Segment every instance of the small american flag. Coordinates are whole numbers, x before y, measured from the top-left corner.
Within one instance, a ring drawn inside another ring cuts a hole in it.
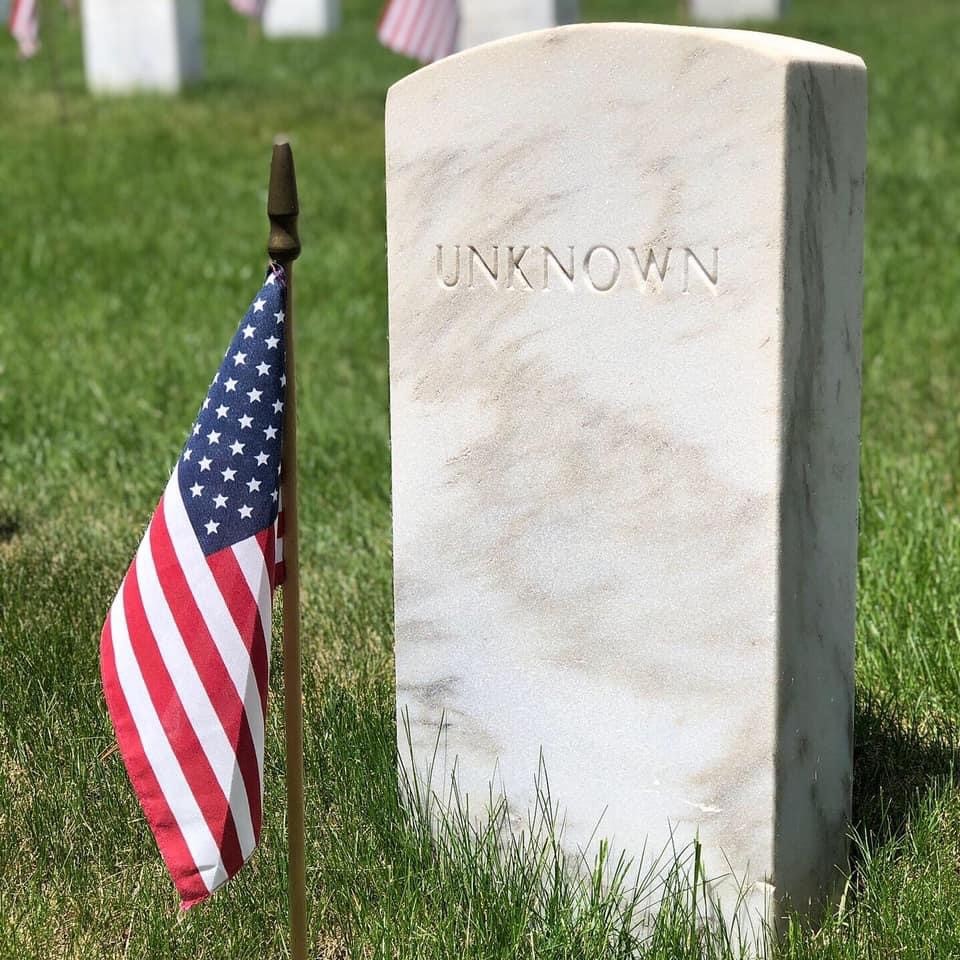
[[[262,16],[266,0],[229,0],[231,7],[238,13],[244,16],[252,18],[258,18]]]
[[[18,44],[20,55],[26,59],[36,54],[39,49],[38,30],[38,0],[12,0],[9,19],[9,27],[11,34]]]
[[[280,464],[285,386],[285,274],[279,265],[271,264],[262,288],[248,310],[209,389],[157,509],[108,614],[101,637],[101,669],[106,701],[126,769],[185,908],[203,900],[238,871],[252,853],[260,836],[266,703],[273,589],[282,578]]]
[[[459,26],[458,0],[388,0],[378,27],[378,36],[382,44],[392,50],[427,63],[442,59],[455,51]]]

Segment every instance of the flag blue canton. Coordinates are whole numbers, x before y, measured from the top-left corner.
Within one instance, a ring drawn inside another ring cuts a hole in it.
[[[284,324],[286,296],[283,269],[272,264],[262,287],[246,313],[211,384],[178,463],[179,486],[188,515],[204,554],[210,555],[254,535],[273,524],[278,514],[283,411],[286,381]]]

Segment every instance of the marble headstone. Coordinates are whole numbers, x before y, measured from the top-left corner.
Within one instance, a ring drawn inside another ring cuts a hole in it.
[[[474,811],[493,793],[507,797],[517,831],[525,825],[541,756],[570,854],[595,852],[600,837],[632,858],[701,844],[712,893],[729,914],[740,884],[747,884],[742,913],[752,922],[774,920],[788,903],[803,911],[829,897],[844,868],[850,814],[866,90],[864,64],[854,55],[793,39],[748,32],[596,23],[529,34],[443,60],[400,81],[388,93],[386,127],[398,739],[406,772],[448,804],[452,776]]]
[[[460,0],[460,26],[458,36],[458,49],[463,50],[483,43],[508,37],[517,34],[573,23],[578,19],[578,0]]]
[[[786,14],[789,0],[689,0],[689,15],[694,22],[706,24],[730,24],[749,19],[760,20],[775,20]]]
[[[203,71],[202,2],[197,0],[84,0],[81,4],[85,71],[88,89],[95,93],[126,93],[141,91],[175,93],[201,76]]]
[[[334,31],[338,28],[340,20],[340,0],[267,0],[262,20],[264,34],[271,37],[320,36]]]

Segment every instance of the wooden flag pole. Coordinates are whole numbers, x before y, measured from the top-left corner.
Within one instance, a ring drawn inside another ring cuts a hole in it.
[[[286,382],[283,428],[282,479],[282,507],[284,515],[283,555],[285,568],[283,588],[283,655],[286,747],[287,819],[289,858],[289,903],[291,938],[291,957],[295,960],[307,960],[303,730],[300,631],[297,475],[295,341],[292,265],[301,249],[297,226],[299,207],[293,156],[289,142],[279,137],[273,148],[268,199],[268,214],[271,226],[268,248],[271,258],[282,265],[286,274],[285,343]]]

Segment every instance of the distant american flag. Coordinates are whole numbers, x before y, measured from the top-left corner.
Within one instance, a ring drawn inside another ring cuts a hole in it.
[[[379,24],[378,37],[385,46],[397,52],[428,63],[446,57],[455,51],[459,26],[459,16],[456,0],[388,0]]]
[[[31,57],[39,51],[38,30],[38,0],[12,0],[9,18],[9,29],[18,46],[20,54],[26,58]]]
[[[258,18],[262,16],[266,0],[229,0],[231,7],[238,13],[245,16],[253,18]]]
[[[282,577],[282,542],[279,528],[280,464],[285,383],[285,278],[282,268],[272,264],[261,290],[247,312],[210,387],[153,518],[109,612],[101,637],[101,669],[106,700],[128,774],[185,908],[204,899],[239,870],[257,845],[261,824],[264,737],[273,590]]]

